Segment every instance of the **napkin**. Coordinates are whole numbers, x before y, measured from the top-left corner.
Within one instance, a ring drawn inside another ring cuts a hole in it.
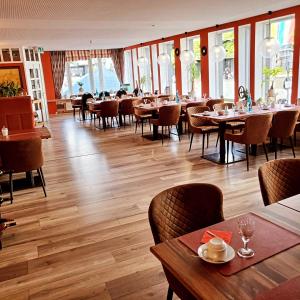
[[[213,230],[209,230],[210,232],[214,234],[218,237],[222,239],[228,244],[230,244],[232,237],[232,232],[227,231]],[[214,238],[206,231],[205,231],[201,240],[201,243],[207,243],[210,239]]]

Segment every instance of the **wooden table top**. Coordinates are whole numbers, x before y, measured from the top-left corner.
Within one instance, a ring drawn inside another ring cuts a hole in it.
[[[214,112],[210,112],[206,115],[202,113],[194,114],[191,116],[196,117],[204,118],[217,122],[222,122],[233,121],[239,119],[245,119],[251,116],[255,115],[259,115],[271,113],[274,114],[280,111],[293,110],[300,110],[300,107],[298,106],[285,107],[271,108],[266,110],[260,109],[259,108],[255,106],[252,112],[247,112],[239,113],[241,112],[236,112],[230,109],[228,115],[219,116]]]
[[[299,194],[297,195],[296,195],[292,197],[279,201],[278,203],[292,209],[297,211],[300,212],[300,194]]]
[[[171,240],[151,247],[151,252],[160,260],[166,271],[171,276],[174,287],[179,286],[184,295],[183,299],[242,299],[244,300],[253,299],[262,292],[269,290],[290,279],[300,275],[300,244],[271,257],[257,264],[230,276],[223,276],[213,266],[206,263],[198,257],[188,248],[177,239]],[[279,204],[274,204],[254,212],[255,213],[300,235],[300,213],[294,210]]]
[[[194,101],[190,102],[182,101],[178,103],[174,101],[169,101],[165,104],[161,104],[163,103],[156,104],[154,101],[152,105],[150,103],[144,104],[143,103],[139,105],[135,106],[135,108],[143,109],[144,110],[148,110],[150,111],[158,109],[163,106],[172,105],[181,105],[181,107],[186,107],[188,103],[201,103],[204,101]]]
[[[27,129],[19,130],[9,131],[9,135],[7,136],[6,137],[1,134],[0,135],[0,141],[7,141],[20,140],[27,139],[38,136],[42,138],[40,139],[47,139],[51,137],[51,134],[47,127],[37,127],[39,128]]]

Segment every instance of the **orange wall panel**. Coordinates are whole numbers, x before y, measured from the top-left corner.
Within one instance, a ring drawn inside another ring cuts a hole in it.
[[[55,95],[55,91],[53,79],[50,54],[49,52],[44,52],[41,56],[41,60],[43,68],[44,79],[45,83],[46,95],[48,104],[48,108],[49,114],[55,114],[57,113],[56,104],[56,102],[54,106],[54,102],[48,100],[53,100],[56,98]]]

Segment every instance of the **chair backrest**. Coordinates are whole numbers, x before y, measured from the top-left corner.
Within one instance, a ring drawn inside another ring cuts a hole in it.
[[[127,98],[129,99],[122,99],[122,100],[119,105],[119,109],[122,114],[126,115],[130,115],[134,113],[133,104],[133,99],[131,98]]]
[[[110,100],[106,101],[103,101],[101,104],[101,109],[100,107],[101,113],[101,117],[116,117],[118,114],[119,106],[119,102],[116,100]]]
[[[41,143],[41,139],[38,134],[34,134],[31,138],[16,140],[4,141],[0,141],[0,155],[2,164],[1,168],[6,171],[16,173],[21,172],[25,172],[39,169],[43,164],[43,159]]]
[[[206,102],[191,102],[186,104],[186,109],[188,109],[190,107],[205,106],[206,106],[205,103]]]
[[[299,182],[300,174],[300,159],[278,159],[266,163],[262,165],[259,169],[258,174],[262,197],[265,205],[268,205],[298,194],[300,194],[300,186]]]
[[[207,101],[205,105],[209,107],[211,111],[213,110],[213,106],[216,104],[224,103],[224,99],[211,99]]]
[[[297,110],[290,110],[286,111],[280,111],[275,114],[273,118],[272,127],[269,134],[271,137],[282,138],[287,138],[293,135],[294,131],[299,115],[299,111]]]
[[[159,108],[159,124],[162,126],[166,126],[177,125],[179,121],[181,109],[181,106],[179,105],[166,105]]]
[[[270,112],[269,114],[255,115],[248,117],[245,122],[245,126],[242,136],[243,134],[243,140],[244,144],[258,144],[263,143],[266,141],[270,128],[271,128],[273,115]]]
[[[82,96],[81,102],[83,109],[88,109],[87,100],[91,98],[93,99],[93,95],[90,93],[84,93]]]
[[[19,96],[17,97],[6,97],[0,98],[0,127],[2,128],[3,126],[7,127],[9,131],[15,130],[30,129],[34,129],[34,116],[33,112],[32,103],[30,96]]]
[[[216,103],[218,104],[214,104],[213,109],[218,110],[216,111],[220,110],[224,110],[227,105],[228,110],[229,109],[232,109],[233,105],[233,103]]]
[[[193,106],[195,107],[191,107],[187,108],[188,120],[189,127],[191,128],[201,126],[206,124],[207,122],[206,118],[193,117],[192,114],[202,113],[205,111],[209,111],[209,107],[205,106]]]
[[[224,220],[222,207],[223,205],[223,195],[221,190],[215,185],[203,183],[192,183],[173,187],[162,192],[155,196],[151,202],[148,213],[149,220],[155,244],[168,240],[216,223],[220,222]]]

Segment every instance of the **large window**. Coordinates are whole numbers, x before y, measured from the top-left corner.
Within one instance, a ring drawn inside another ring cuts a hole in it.
[[[209,61],[210,96],[210,97],[217,98],[222,97],[228,100],[234,100],[234,30],[230,28],[229,30],[209,33],[209,46],[210,50]],[[214,46],[219,45],[223,45],[226,51],[225,58],[221,61],[217,61],[214,54]]]
[[[295,21],[293,16],[284,18],[271,20],[271,26],[269,26],[269,21],[265,22],[257,23],[256,32],[256,75],[256,80],[255,93],[256,99],[260,98],[265,99],[272,95],[277,101],[286,101],[290,102],[291,98],[292,80],[293,55],[294,47],[294,33]],[[264,58],[261,54],[260,45],[265,37],[270,35],[279,42],[279,53],[271,58]]]
[[[126,50],[128,51],[124,51],[124,64],[125,69],[124,80],[124,84],[129,85],[128,89],[131,90],[133,90],[134,85],[133,80],[132,63],[132,59],[131,50]]]
[[[193,52],[195,58],[194,63],[188,65],[182,62],[181,63],[182,85],[182,95],[189,95],[193,97],[197,97],[197,98],[201,97],[201,72],[200,57],[201,59],[200,50],[200,36],[195,36],[197,37],[193,37],[185,38],[181,39],[181,51],[186,49]]]
[[[145,58],[144,63],[139,65],[140,79],[140,86],[144,93],[145,92],[152,92],[151,64],[150,51],[150,47],[148,46],[146,47],[142,47],[138,48],[138,57],[141,58]]]
[[[152,63],[153,75],[152,73],[153,79],[153,88],[154,92],[157,91],[159,91],[159,85],[158,72],[157,55],[157,44],[155,44],[151,46],[152,52]]]
[[[111,58],[97,58],[95,59],[83,60],[79,61],[71,62],[66,63],[66,68],[65,72],[64,81],[61,92],[62,96],[66,98],[72,95],[82,94],[84,92],[97,93],[104,90],[106,91],[113,92],[117,91],[121,87],[117,77],[112,60]]]
[[[166,64],[160,65],[160,74],[161,88],[161,92],[164,94],[171,94],[175,95],[176,91],[176,87],[175,68],[175,62],[174,45],[173,41],[169,41],[171,42],[160,43],[159,46],[159,54],[163,53],[167,53],[170,57],[170,63]]]

